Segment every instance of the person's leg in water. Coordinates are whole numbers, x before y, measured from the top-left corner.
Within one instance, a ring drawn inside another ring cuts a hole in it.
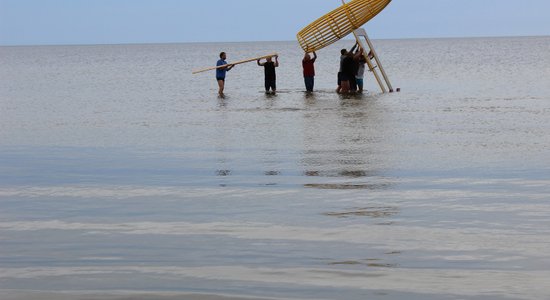
[[[265,80],[265,87],[266,93],[270,93],[270,90],[273,95],[276,91],[276,83],[275,79],[267,78]]]
[[[271,83],[271,89],[273,94],[277,93],[276,92],[276,79],[273,79]]]
[[[341,86],[340,93],[344,93],[345,94],[350,92],[350,86],[349,79],[347,75],[348,74],[342,73],[341,80]]]
[[[349,87],[350,93],[354,93],[357,92],[357,86],[355,76],[350,74],[349,76],[348,74],[349,80]]]
[[[363,92],[363,88],[364,82],[362,78],[358,78],[357,77],[356,82],[358,88],[358,92],[361,93]]]
[[[221,78],[218,78],[217,80],[219,88],[218,94],[221,96],[222,95],[224,95],[224,89],[225,83],[225,79]]]
[[[342,91],[342,72],[338,72],[337,85],[336,93],[337,91],[337,93],[341,93]]]
[[[314,87],[314,77],[310,76],[306,76],[308,77],[304,77],[305,87],[306,85],[306,91],[308,92],[312,92]]]
[[[345,94],[350,93],[350,85],[348,80],[342,80],[341,85],[341,93]]]

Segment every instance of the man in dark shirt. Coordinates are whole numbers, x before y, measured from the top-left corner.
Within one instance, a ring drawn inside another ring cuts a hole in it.
[[[270,93],[270,89],[274,94],[276,91],[276,76],[275,67],[279,67],[278,56],[274,56],[275,58],[275,62],[273,62],[271,57],[266,58],[266,62],[260,63],[261,59],[257,59],[257,64],[264,67],[265,81],[265,87],[266,93]]]
[[[350,89],[349,80],[347,74],[344,74],[343,69],[343,64],[345,59],[348,55],[349,52],[353,53],[356,48],[358,47],[358,43],[357,43],[348,51],[347,49],[343,49],[339,52],[341,53],[340,60],[340,65],[338,75],[338,83],[337,81],[338,86],[336,90],[337,93],[342,93],[340,92],[348,93]]]
[[[342,83],[341,93],[355,93],[357,90],[356,78],[355,78],[358,71],[359,65],[359,60],[362,55],[362,50],[354,54],[352,51],[348,52],[342,62],[342,80],[341,85]]]
[[[309,54],[310,53],[306,53],[302,61],[303,71],[304,80],[307,92],[312,92],[314,87],[314,79],[315,73],[314,64],[317,58],[317,56],[315,52],[313,52],[314,57],[312,59]]]

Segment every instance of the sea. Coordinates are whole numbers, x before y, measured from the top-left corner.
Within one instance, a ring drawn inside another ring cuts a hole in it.
[[[315,92],[305,93],[301,62],[303,54],[296,41],[276,42],[45,46],[0,46],[0,300],[53,299],[270,299],[289,300],[322,299],[439,300],[550,299],[550,36],[524,37],[376,40],[372,41],[393,87],[401,92],[382,93],[370,71],[365,74],[365,93],[358,95],[335,94],[341,47],[350,49],[354,42],[346,39],[317,52]],[[253,62],[237,66],[227,74],[224,98],[218,96],[214,70],[192,75],[193,70],[215,65],[221,50],[227,53],[227,62],[278,52],[277,94],[265,94],[263,69]]]

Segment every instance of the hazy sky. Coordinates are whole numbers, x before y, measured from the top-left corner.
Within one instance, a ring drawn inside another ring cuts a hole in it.
[[[297,32],[311,22],[340,5],[341,0],[120,0],[0,0],[0,45],[139,43],[250,41],[271,40],[294,40]],[[386,10],[365,26],[372,38],[462,37],[487,36],[550,35],[550,0],[393,0]]]

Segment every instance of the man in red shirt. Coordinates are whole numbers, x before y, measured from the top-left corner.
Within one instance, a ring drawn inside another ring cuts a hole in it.
[[[316,52],[313,52],[314,57],[312,59],[309,54],[310,53],[305,53],[305,55],[302,62],[304,79],[305,84],[307,92],[312,92],[314,87],[314,79],[315,73],[314,64],[317,58]]]

